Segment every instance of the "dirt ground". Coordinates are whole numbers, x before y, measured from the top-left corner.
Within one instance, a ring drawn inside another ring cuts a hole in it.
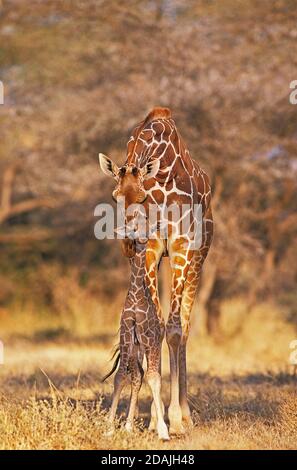
[[[96,336],[71,339],[62,335],[49,339],[50,331],[37,330],[32,337],[6,333],[4,344],[5,362],[0,367],[0,448],[5,449],[227,449],[296,449],[297,404],[296,379],[289,361],[289,344],[295,334],[291,325],[283,323],[277,312],[266,306],[256,308],[245,322],[243,330],[236,332],[235,319],[231,327],[232,314],[239,308],[236,304],[228,308],[230,322],[225,325],[223,320],[224,340],[216,342],[206,337],[192,334],[189,341],[189,399],[195,424],[194,429],[182,438],[173,437],[168,443],[159,442],[155,435],[147,431],[151,399],[148,387],[145,383],[141,391],[139,417],[135,432],[131,435],[127,434],[122,427],[128,402],[129,390],[125,390],[119,411],[119,426],[114,438],[103,437],[106,426],[106,413],[110,404],[112,391],[112,380],[105,384],[100,383],[100,379],[110,366],[109,358],[112,346],[115,342],[114,334],[108,333]],[[166,406],[169,401],[169,375],[167,347],[164,343],[163,365],[163,396]],[[7,328],[12,329],[12,322]]]

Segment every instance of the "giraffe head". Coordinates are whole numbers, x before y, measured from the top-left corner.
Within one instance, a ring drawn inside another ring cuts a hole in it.
[[[100,153],[99,160],[102,171],[106,174],[113,177],[116,182],[116,186],[112,194],[114,201],[123,203],[122,208],[125,212],[124,217],[124,225],[116,229],[117,234],[123,237],[133,239],[131,240],[139,239],[143,240],[147,238],[150,229],[147,219],[144,206],[139,206],[147,199],[147,194],[144,185],[144,181],[154,177],[159,172],[159,161],[157,160],[147,163],[144,167],[139,168],[134,164],[126,164],[119,168],[111,159]]]
[[[143,168],[139,168],[134,164],[126,164],[120,168],[109,158],[101,153],[99,155],[99,161],[102,171],[106,174],[113,177],[116,182],[116,186],[112,194],[113,200],[118,201],[121,196],[125,201],[125,209],[132,204],[139,204],[144,202],[147,196],[144,186],[144,181],[153,177],[159,172],[159,159],[148,163]]]

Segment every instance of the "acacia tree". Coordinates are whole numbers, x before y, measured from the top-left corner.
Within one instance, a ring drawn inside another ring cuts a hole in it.
[[[126,261],[121,257],[118,243],[97,243],[93,235],[93,211],[97,202],[109,200],[111,185],[98,170],[97,152],[107,153],[119,163],[124,161],[126,143],[132,127],[155,105],[169,106],[192,155],[210,175],[213,189],[215,232],[213,246],[204,267],[200,298],[208,313],[208,329],[215,330],[221,304],[226,297],[239,294],[256,298],[262,295],[277,294],[277,289],[293,289],[282,281],[276,289],[272,287],[280,268],[294,278],[294,267],[290,259],[296,228],[296,208],[294,159],[296,154],[296,108],[289,104],[287,90],[295,72],[294,63],[287,55],[296,43],[290,32],[296,27],[297,11],[283,0],[279,0],[277,8],[272,5],[266,13],[268,2],[251,2],[251,8],[221,8],[218,2],[179,2],[134,0],[126,4],[119,0],[106,1],[37,2],[34,6],[17,0],[13,3],[3,2],[0,18],[0,27],[11,24],[1,45],[1,72],[5,85],[5,106],[0,106],[0,166],[0,228],[1,255],[15,242],[25,241],[33,246],[36,240],[59,240],[43,248],[49,262],[54,258],[60,263],[88,266],[95,260],[97,269],[114,269],[119,273],[117,279],[125,278]],[[279,158],[270,158],[279,148],[286,150]]]

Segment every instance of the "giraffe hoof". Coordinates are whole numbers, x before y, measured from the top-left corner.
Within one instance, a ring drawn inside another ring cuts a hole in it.
[[[169,441],[170,439],[167,427],[165,423],[162,423],[157,426],[158,436],[159,440],[165,441]]]
[[[158,439],[161,441],[165,442],[166,441],[170,441],[170,439],[169,434],[162,436],[158,435]]]
[[[156,431],[156,421],[155,419],[151,419],[148,427],[148,431],[152,432]]]
[[[103,435],[105,436],[103,437],[112,437],[114,434],[114,428],[112,428],[108,429],[107,431],[105,431]]]
[[[180,423],[173,423],[175,424],[171,424],[169,430],[170,435],[184,435],[186,432],[185,427]]]
[[[130,422],[126,422],[125,427],[126,432],[131,433],[133,430],[133,424]]]
[[[191,429],[195,426],[194,425],[193,421],[190,415],[188,416],[183,416],[182,421],[183,421],[183,425],[184,425],[186,429]]]

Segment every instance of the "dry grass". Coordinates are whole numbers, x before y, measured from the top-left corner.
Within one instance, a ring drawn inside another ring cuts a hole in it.
[[[195,425],[193,431],[185,437],[172,439],[169,443],[162,443],[146,430],[149,415],[150,397],[148,386],[144,386],[141,392],[139,422],[135,434],[127,435],[121,426],[128,401],[128,389],[122,400],[119,413],[119,430],[114,438],[104,438],[106,412],[110,404],[113,383],[101,384],[100,378],[109,366],[108,361],[111,347],[114,342],[115,320],[108,325],[105,319],[98,318],[97,330],[92,331],[92,338],[85,335],[87,324],[82,328],[83,334],[72,339],[64,324],[62,329],[57,318],[55,326],[56,336],[49,335],[54,321],[46,316],[34,324],[34,313],[28,315],[27,329],[25,313],[22,322],[24,334],[20,335],[20,326],[13,327],[13,321],[21,317],[13,315],[2,322],[5,339],[5,363],[0,369],[0,429],[1,437],[0,448],[7,449],[191,449],[296,449],[297,404],[296,381],[288,362],[289,352],[289,343],[296,335],[292,326],[282,322],[280,312],[268,305],[259,306],[250,313],[243,325],[242,316],[247,314],[238,300],[225,305],[222,325],[225,339],[218,344],[202,336],[192,335],[189,345],[189,394]],[[164,346],[164,369],[163,392],[166,405],[169,399],[168,355]],[[30,324],[33,335],[29,336]]]

